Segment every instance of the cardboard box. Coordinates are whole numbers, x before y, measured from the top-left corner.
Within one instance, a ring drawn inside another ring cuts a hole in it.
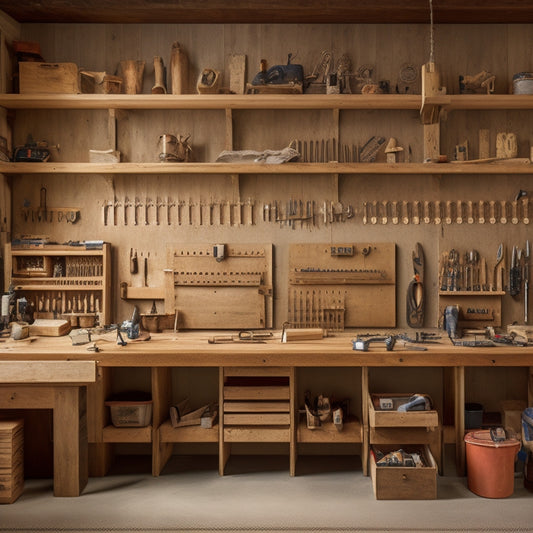
[[[370,473],[375,497],[379,500],[425,500],[437,498],[437,466],[428,446],[399,445],[376,445],[371,447],[370,460]],[[402,449],[408,453],[417,452],[422,453],[427,465],[423,467],[377,466],[374,453],[377,449],[384,453],[388,453],[395,450]]]
[[[527,402],[522,400],[506,400],[501,402],[500,410],[502,417],[502,424],[504,428],[509,428],[519,435],[521,434],[521,420],[522,412],[527,408]]]
[[[11,503],[17,500],[23,490],[24,484],[24,422],[21,418],[16,420],[0,420],[0,504]]]
[[[19,62],[19,90],[20,94],[37,94],[41,93],[62,94],[75,94],[80,92],[79,85],[79,78],[77,65],[73,63],[51,63],[29,62]]]

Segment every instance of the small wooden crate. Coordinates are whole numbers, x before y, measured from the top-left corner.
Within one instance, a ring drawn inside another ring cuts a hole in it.
[[[21,418],[14,420],[0,420],[0,504],[11,503],[15,502],[23,491],[24,481],[24,422]]]
[[[425,459],[428,466],[420,467],[377,466],[374,453],[370,453],[370,473],[375,497],[379,500],[428,500],[437,498],[437,466],[428,446],[379,445],[375,447],[385,454],[401,448],[410,453],[417,451],[423,453]]]
[[[46,93],[61,94],[75,94],[80,92],[79,87],[79,78],[77,65],[73,63],[50,63],[28,62],[19,62],[19,93],[24,94]]]
[[[372,394],[368,396],[369,414],[369,424],[371,428],[388,427],[417,427],[434,428],[439,426],[439,419],[437,410],[412,411],[402,412],[396,410],[381,410],[376,407],[380,399],[387,398],[399,398],[404,397],[406,400],[414,394],[392,393],[394,394]]]

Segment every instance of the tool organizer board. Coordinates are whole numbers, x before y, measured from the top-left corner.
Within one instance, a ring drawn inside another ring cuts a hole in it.
[[[214,257],[214,245],[186,245],[178,247],[168,245],[167,256],[165,308],[166,312],[178,311],[178,327],[182,329],[230,329],[273,328],[272,267],[272,244],[224,244],[224,258],[219,261]]]
[[[332,330],[341,330],[345,327],[396,327],[396,249],[394,243],[341,243],[339,244],[291,244],[289,250],[289,274],[288,319],[290,323],[298,327],[310,327],[317,326]]]

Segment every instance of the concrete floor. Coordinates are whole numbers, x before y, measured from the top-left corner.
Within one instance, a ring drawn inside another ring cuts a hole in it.
[[[423,532],[533,532],[533,494],[523,488],[523,479],[516,476],[514,495],[505,499],[486,499],[469,492],[466,478],[447,475],[438,478],[438,499],[426,501],[379,501],[375,499],[370,478],[362,475],[359,456],[300,456],[298,460],[298,476],[290,477],[288,473],[288,459],[284,456],[231,456],[224,478],[218,475],[218,458],[214,456],[173,456],[159,478],[150,475],[150,458],[146,456],[117,457],[111,473],[103,478],[92,478],[79,498],[54,498],[51,479],[26,480],[24,493],[14,504],[0,506],[0,531],[17,533],[47,531],[75,532],[104,531],[160,532],[177,531],[301,532],[308,531],[343,532],[349,531],[374,532],[382,531]]]

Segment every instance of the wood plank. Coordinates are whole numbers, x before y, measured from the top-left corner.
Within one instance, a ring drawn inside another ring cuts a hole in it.
[[[117,428],[113,426],[106,426],[103,430],[103,441],[106,443],[148,443],[152,442],[152,426],[124,428]]]
[[[290,391],[289,386],[245,386],[241,387],[237,386],[224,386],[224,400],[288,400],[290,397]]]
[[[291,420],[290,413],[232,413],[225,412],[225,426],[232,425],[255,425],[259,426],[270,425],[289,425]]]
[[[229,443],[232,442],[290,442],[290,428],[242,427],[226,427],[224,430],[224,441]]]
[[[195,443],[208,442],[219,443],[219,425],[215,424],[212,428],[203,428],[200,426],[187,426],[179,428],[173,428],[170,421],[166,421],[159,428],[161,442],[172,443]]]
[[[274,367],[270,366],[265,368],[257,367],[228,367],[224,368],[224,377],[245,377],[250,376],[263,377],[268,376],[272,377],[287,376],[291,376],[291,369],[287,367]]]
[[[274,402],[262,401],[251,401],[245,402],[233,401],[227,402],[224,402],[224,410],[226,413],[237,412],[262,413],[263,412],[290,412],[290,402],[286,401],[278,401]]]
[[[0,361],[0,383],[94,383],[96,380],[96,366],[95,361]]]
[[[150,174],[161,175],[164,167],[164,174],[179,174],[183,175],[210,174],[223,176],[245,174],[286,175],[299,174],[349,174],[410,175],[414,174],[425,175],[440,175],[489,174],[493,175],[506,174],[531,174],[531,164],[523,162],[516,163],[512,162],[506,163],[483,163],[475,164],[464,163],[450,164],[428,163],[321,163],[290,163],[278,165],[272,164],[195,163],[166,163],[162,168],[160,163],[142,163],[138,162],[106,164],[70,162],[22,163],[12,163],[0,162],[0,173],[12,175],[27,174]]]
[[[20,408],[29,409],[51,409],[54,405],[54,390],[52,386],[28,385],[2,385],[0,388],[0,409],[16,409]]]
[[[362,443],[363,427],[361,423],[356,419],[352,418],[344,422],[342,431],[338,431],[336,427],[333,423],[328,423],[315,429],[308,429],[305,421],[299,421],[297,439],[298,443],[320,443],[324,444],[337,443],[352,443],[357,444]]]
[[[54,450],[54,496],[79,496],[88,482],[88,452],[86,398],[86,391],[84,387],[55,387],[55,400],[53,416]]]

